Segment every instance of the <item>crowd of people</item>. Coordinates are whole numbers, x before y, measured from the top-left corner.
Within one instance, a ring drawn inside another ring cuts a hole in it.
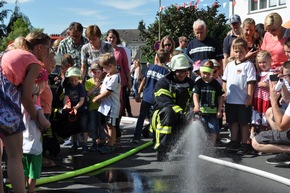
[[[226,150],[241,155],[252,153],[277,153],[276,156],[267,160],[268,164],[290,163],[290,108],[288,104],[290,100],[290,29],[283,28],[281,16],[277,13],[272,13],[266,16],[264,24],[256,24],[254,19],[248,17],[242,21],[238,15],[232,15],[229,20],[231,29],[220,46],[213,37],[208,37],[206,23],[200,18],[193,23],[194,40],[188,41],[184,35],[178,38],[179,45],[175,47],[175,40],[171,35],[163,36],[154,59],[154,65],[149,65],[145,74],[141,74],[141,67],[139,59],[133,59],[133,65],[127,49],[121,45],[121,40],[117,30],[109,29],[103,41],[101,31],[97,25],[87,26],[83,37],[83,26],[77,22],[72,22],[68,29],[68,37],[62,40],[56,40],[52,45],[48,35],[41,32],[31,32],[25,37],[16,38],[1,55],[0,80],[3,86],[0,90],[1,114],[1,137],[8,159],[8,174],[15,193],[25,193],[25,182],[29,193],[34,192],[36,181],[40,176],[41,167],[45,165],[54,166],[53,161],[46,158],[46,151],[50,151],[57,155],[59,151],[46,145],[48,140],[59,137],[52,120],[56,109],[62,109],[62,114],[72,123],[70,133],[61,134],[69,139],[65,143],[71,145],[70,151],[75,154],[81,147],[82,153],[98,151],[103,154],[109,154],[122,147],[120,121],[122,116],[132,116],[129,98],[129,94],[132,88],[136,102],[141,102],[140,110],[132,143],[138,144],[142,137],[144,119],[150,119],[150,130],[153,134],[154,147],[159,161],[166,160],[168,153],[181,135],[185,124],[191,120],[193,114],[198,114],[208,136],[208,142],[213,147],[220,144],[219,130],[225,125],[225,119],[230,131],[230,141],[226,146]],[[92,139],[92,146],[88,147],[88,137]]]

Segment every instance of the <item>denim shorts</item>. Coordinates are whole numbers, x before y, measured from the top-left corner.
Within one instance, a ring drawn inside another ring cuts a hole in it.
[[[219,133],[219,120],[216,116],[216,114],[211,114],[213,115],[202,115],[200,118],[201,121],[207,132],[212,133]]]

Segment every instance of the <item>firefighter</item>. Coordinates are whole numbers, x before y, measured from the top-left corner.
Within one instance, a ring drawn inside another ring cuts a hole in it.
[[[167,159],[167,154],[171,149],[171,148],[177,141],[182,131],[182,127],[185,123],[185,113],[189,111],[190,104],[192,104],[192,92],[194,85],[194,81],[188,77],[188,75],[190,68],[189,62],[184,54],[180,54],[173,56],[169,65],[170,67],[170,73],[165,76],[158,81],[154,88],[154,96],[155,100],[154,105],[154,111],[151,122],[151,128],[155,134],[155,144],[154,148],[157,152],[157,161],[163,161]]]

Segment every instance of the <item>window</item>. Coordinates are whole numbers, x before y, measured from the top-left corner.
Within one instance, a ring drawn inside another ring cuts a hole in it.
[[[286,4],[286,0],[249,0],[250,7],[250,11],[257,11],[265,9],[273,8],[277,8],[281,6],[285,6]]]

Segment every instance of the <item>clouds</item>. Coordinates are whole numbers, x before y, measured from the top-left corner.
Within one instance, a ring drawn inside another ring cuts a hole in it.
[[[148,0],[130,0],[112,0],[108,1],[109,0],[105,1],[101,1],[97,3],[105,6],[110,7],[111,7],[115,9],[124,10],[131,10],[137,8],[139,8],[148,4]]]
[[[31,2],[34,0],[18,0],[19,3],[24,3]],[[12,3],[11,4],[16,2],[16,0],[4,0],[8,3]]]

